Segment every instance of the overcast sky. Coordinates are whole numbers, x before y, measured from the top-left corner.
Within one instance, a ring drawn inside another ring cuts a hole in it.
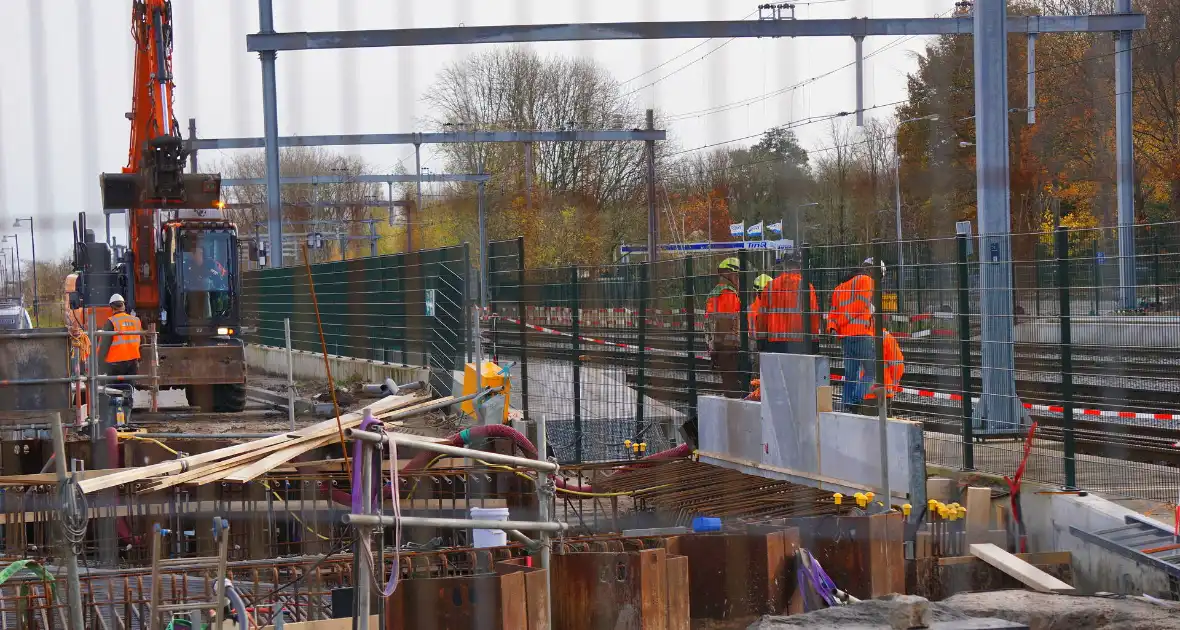
[[[126,164],[133,60],[129,0],[0,0],[0,234],[12,234],[13,217],[36,216],[38,255],[60,257],[69,251],[71,219],[84,209],[92,226],[101,226],[98,173],[119,170]],[[608,42],[532,45],[543,54],[590,56],[610,70],[643,103],[673,119],[668,128],[679,149],[691,149],[755,135],[769,127],[855,109],[853,68],[838,69],[854,60],[852,39],[819,39]],[[279,134],[383,133],[421,131],[428,115],[420,96],[443,66],[491,46],[281,52],[278,58]],[[756,18],[758,1],[696,0],[274,0],[276,31],[296,31],[538,23]],[[257,3],[252,0],[174,0],[176,113],[183,127],[195,116],[200,137],[262,136],[260,64],[256,55],[245,52],[245,35],[258,30]],[[866,109],[905,98],[905,74],[913,69],[924,38],[877,37],[866,40]],[[934,16],[949,14],[954,0],[825,0],[798,4],[797,18]],[[389,169],[413,154],[412,147],[341,148],[357,153],[379,169]],[[796,128],[806,148],[825,147],[825,122]],[[423,147],[424,161],[437,172],[444,166],[430,147]],[[201,152],[202,168],[219,160],[218,152]],[[22,257],[28,256],[27,224],[20,229]],[[893,107],[876,107],[869,116],[892,116]]]

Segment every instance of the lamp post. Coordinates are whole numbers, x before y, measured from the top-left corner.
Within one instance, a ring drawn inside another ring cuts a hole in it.
[[[37,265],[35,239],[33,216],[22,218],[17,217],[12,227],[19,228],[23,221],[27,221],[29,225],[32,252],[31,256],[32,262],[33,304],[33,315],[36,326],[39,326],[39,304],[37,274]]]
[[[23,302],[23,280],[20,263],[19,240],[15,234],[0,236],[0,242],[7,243],[11,239],[13,243],[16,281],[17,285],[18,298]]]
[[[8,286],[16,284],[15,279],[15,266],[13,253],[13,248],[8,247],[6,248],[0,248],[0,254],[5,254],[8,256],[4,260],[7,271],[4,278],[5,288],[5,294],[8,295]]]
[[[935,121],[939,120],[939,114],[931,114],[926,116],[918,117],[899,121],[895,133],[895,219],[896,237],[898,252],[898,312],[901,312],[901,294],[904,290],[905,278],[902,227],[900,180],[900,153],[899,140],[901,127],[905,124],[924,120]]]
[[[800,231],[799,218],[804,208],[819,206],[819,202],[812,202],[810,203],[804,204],[797,206],[795,214],[795,226],[794,235],[795,241],[794,246],[797,248],[802,242]]]

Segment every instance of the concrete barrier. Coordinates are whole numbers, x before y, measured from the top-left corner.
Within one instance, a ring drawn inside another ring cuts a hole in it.
[[[698,403],[699,460],[770,478],[780,479],[842,493],[880,489],[881,463],[879,453],[879,419],[872,417],[836,412],[816,412],[816,387],[828,380],[827,360],[823,357],[777,354],[761,354],[761,385],[763,401],[757,402],[702,396]],[[919,423],[891,418],[888,423],[888,459],[891,495],[915,505],[925,504],[925,456],[922,427]]]
[[[382,362],[335,355],[329,355],[328,359],[335,382],[358,381],[368,383],[381,383],[388,377],[400,384],[416,381],[429,381],[429,369],[422,367],[387,364]],[[283,377],[287,375],[287,360],[286,349],[250,344],[245,347],[249,369]],[[324,380],[328,377],[325,372],[323,354],[294,350],[293,354],[294,376],[296,380]]]
[[[1147,594],[1169,598],[1169,577],[1161,570],[1141,565],[1132,560],[1097,545],[1091,544],[1071,534],[1070,526],[1092,533],[1124,526],[1126,516],[1133,515],[1144,518],[1141,514],[1096,495],[1037,494],[1034,488],[1026,488],[1020,495],[1030,551],[1071,551],[1076,590],[1089,593],[1103,591],[1131,595]],[[1165,523],[1159,523],[1160,527],[1169,528]]]
[[[1180,316],[1111,316],[1103,317],[1071,317],[1071,342],[1077,345],[1113,347],[1171,349],[1180,348],[1180,336],[1176,335],[1180,327]],[[1015,326],[1015,342],[1022,343],[1060,344],[1060,323],[1058,318],[1054,317],[1024,322]]]

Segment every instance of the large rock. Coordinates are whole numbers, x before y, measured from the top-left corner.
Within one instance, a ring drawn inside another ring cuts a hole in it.
[[[1015,629],[1025,627],[999,619],[979,619],[916,596],[891,595],[886,597],[863,601],[853,605],[830,608],[806,614],[783,617],[777,616],[767,616],[749,626],[748,630],[776,630],[794,628],[806,628],[810,630],[909,630],[913,628],[927,628],[934,630]]]
[[[964,615],[997,617],[1027,624],[1031,630],[1159,630],[1180,629],[1180,605],[1171,606],[1155,604],[1141,598],[1115,596],[1109,597],[1086,597],[1046,594],[1020,590],[958,594],[940,602],[942,606]]]

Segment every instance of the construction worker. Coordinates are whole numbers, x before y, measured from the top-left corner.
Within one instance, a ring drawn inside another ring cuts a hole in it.
[[[741,265],[739,258],[731,257],[723,260],[718,267],[719,281],[707,298],[705,312],[705,334],[712,370],[720,374],[725,397],[733,398],[742,397],[739,368],[741,298],[738,290]]]
[[[820,330],[819,308],[814,286],[810,284],[810,305],[805,312],[799,298],[799,288],[801,281],[799,258],[793,252],[782,257],[783,272],[764,289],[763,306],[760,310],[757,328],[759,335],[767,339],[766,352],[798,354],[808,353],[805,331],[805,315],[810,314],[811,334],[818,334]]]
[[[762,274],[754,279],[754,286],[756,290],[756,296],[751,305],[747,313],[748,323],[748,329],[755,340],[758,351],[767,351],[767,341],[765,330],[758,327],[757,322],[760,313],[766,304],[766,300],[763,291],[773,280],[769,275]]]
[[[101,340],[99,356],[103,358],[108,375],[125,376],[138,374],[138,367],[141,356],[140,349],[142,326],[138,318],[126,312],[125,298],[117,293],[110,296],[109,305],[112,310],[112,314],[104,326],[105,331],[119,333],[112,336],[103,336]]]
[[[833,291],[828,321],[828,331],[839,339],[843,348],[843,371],[844,379],[842,397],[844,409],[849,410],[862,402],[875,378],[874,344],[873,339],[873,309],[872,300],[875,283],[870,275],[875,263],[872,257],[863,262],[860,270]],[[883,275],[884,269],[883,262],[880,266]]]
[[[891,399],[900,389],[900,380],[904,374],[904,357],[897,341],[889,331],[885,331],[883,339],[884,361],[884,384],[887,399]],[[875,400],[879,385],[874,385],[865,398],[865,404]]]

